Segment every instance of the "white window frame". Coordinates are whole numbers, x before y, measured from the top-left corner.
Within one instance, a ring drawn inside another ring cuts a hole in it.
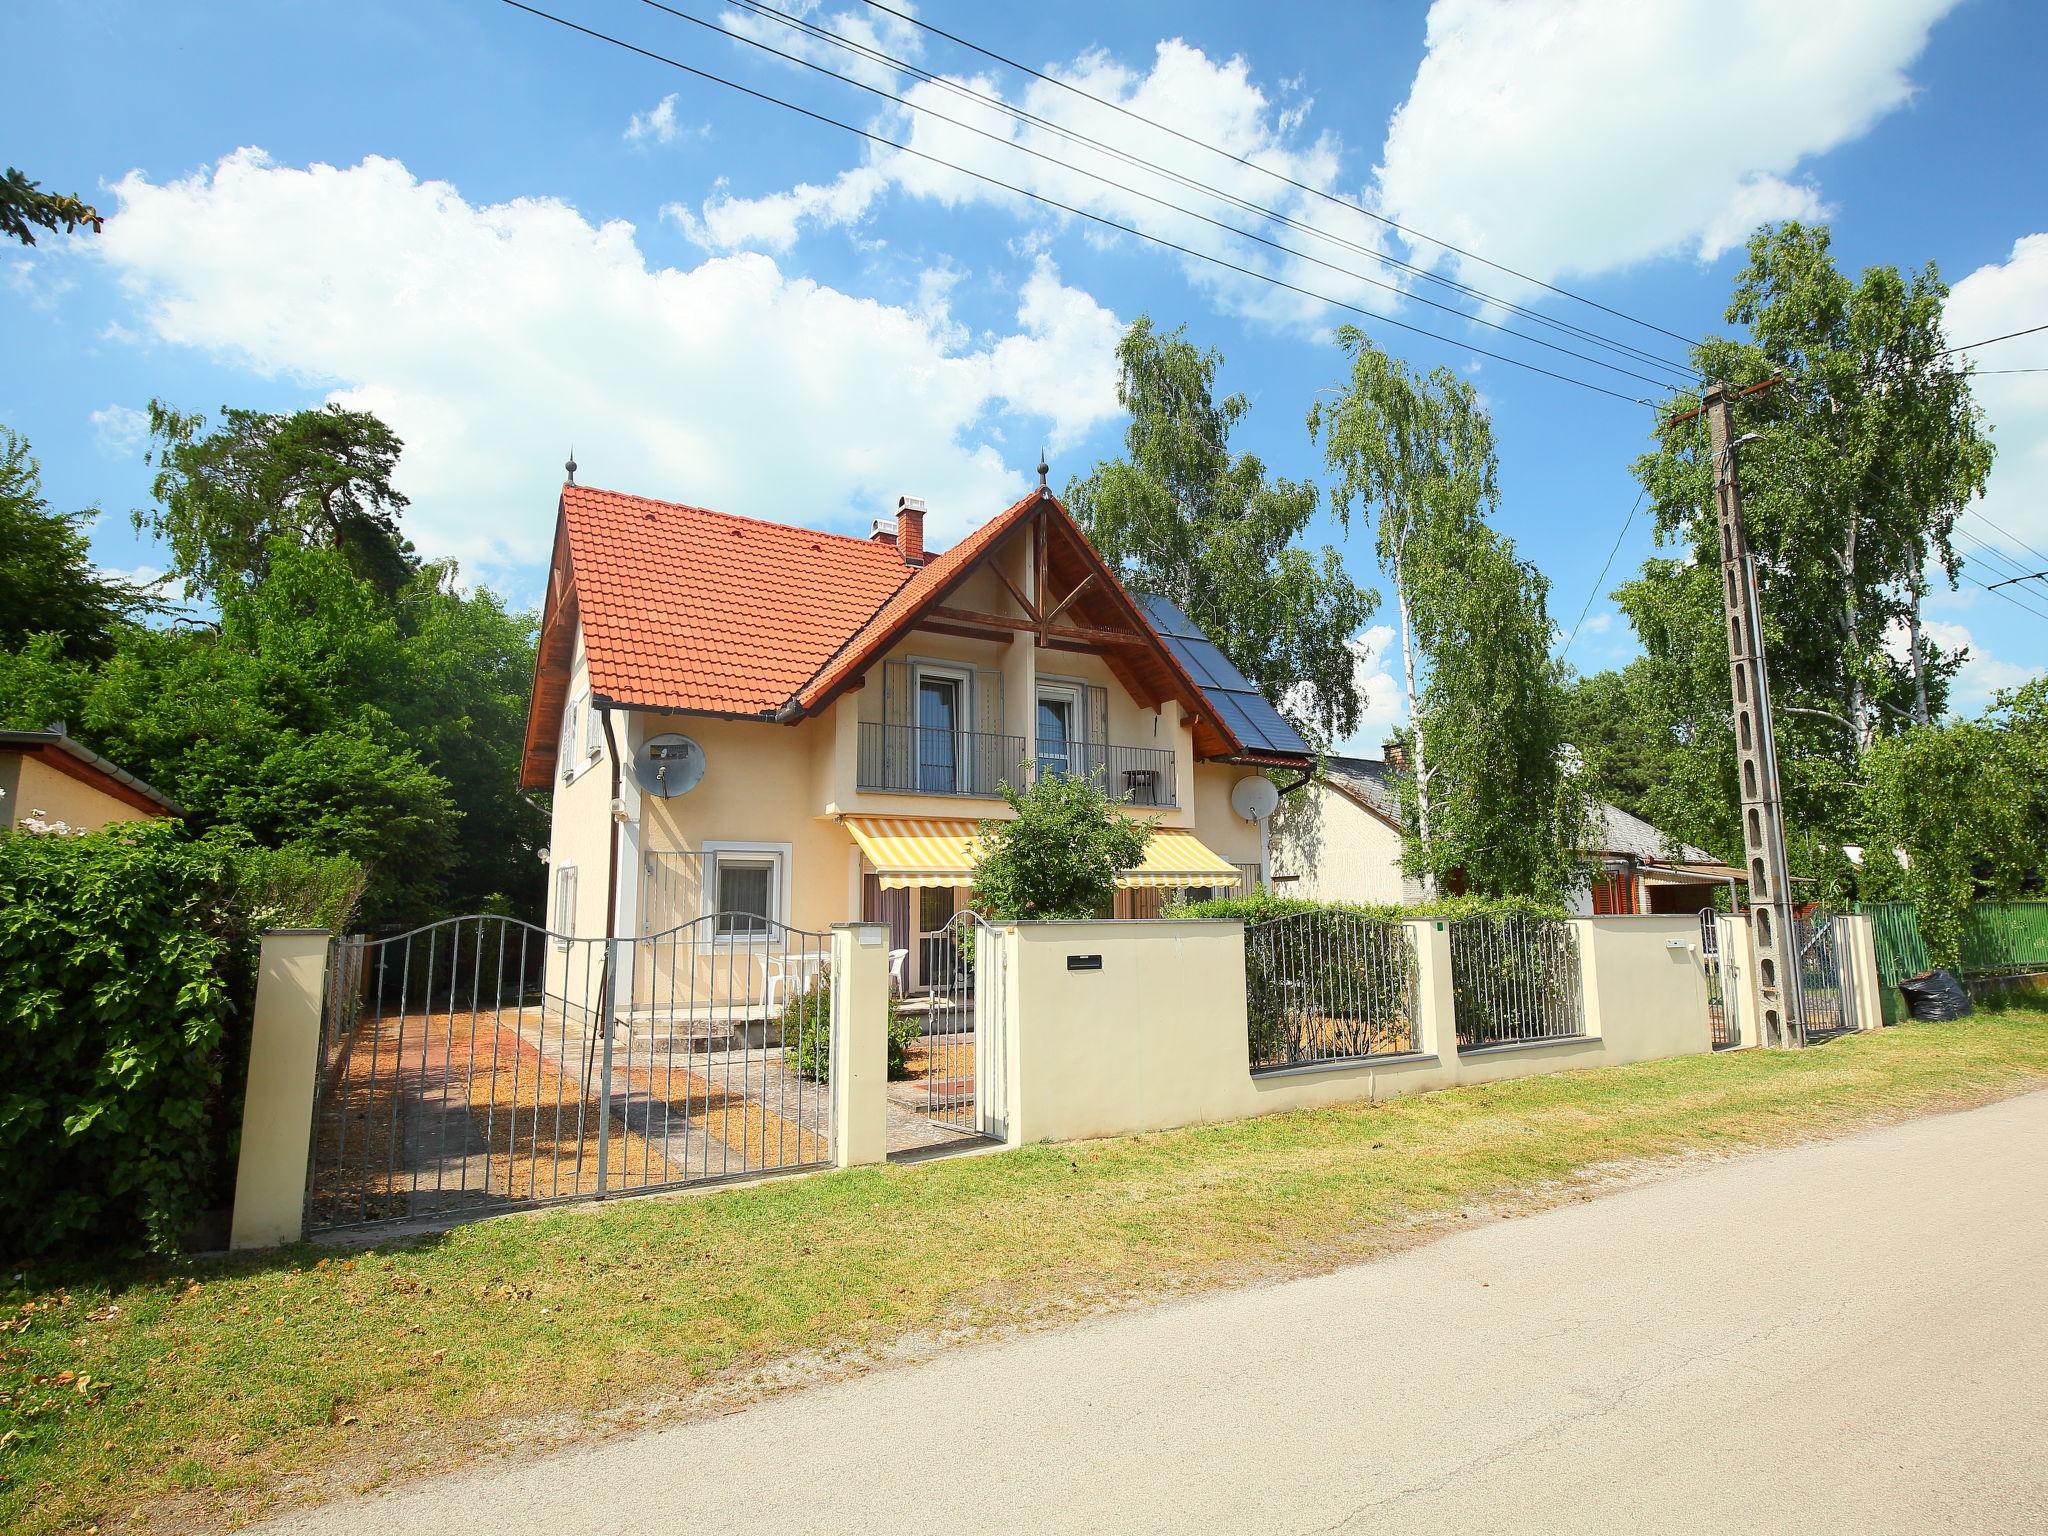
[[[928,678],[952,681],[956,687],[954,786],[951,791],[931,791],[923,788],[921,756],[913,751],[913,774],[918,780],[916,792],[962,794],[972,787],[971,744],[968,739],[976,716],[974,691],[975,673],[971,665],[957,662],[911,658],[911,679],[913,742],[918,741],[923,730],[921,711],[922,684]]]
[[[738,947],[767,944],[775,936],[771,933],[716,933],[719,857],[725,855],[749,862],[771,862],[770,919],[786,927],[790,926],[790,881],[793,845],[785,841],[703,840],[701,850],[706,866],[700,897],[702,916],[714,919],[711,938],[714,943]]]

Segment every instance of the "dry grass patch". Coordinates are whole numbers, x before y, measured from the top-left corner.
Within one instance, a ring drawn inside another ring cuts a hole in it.
[[[551,1210],[347,1253],[314,1248],[171,1268],[31,1274],[14,1284],[0,1330],[0,1528],[27,1534],[123,1525],[146,1510],[151,1527],[229,1525],[279,1498],[316,1497],[511,1447],[642,1422],[652,1413],[764,1391],[986,1329],[1029,1325],[1193,1289],[1326,1267],[1404,1243],[1472,1207],[1523,1208],[1571,1197],[1627,1169],[1800,1139],[2048,1085],[2048,1013],[2018,1013],[1846,1038],[1802,1054],[1747,1052],[1560,1075],[1166,1133],[824,1175],[693,1196]]]

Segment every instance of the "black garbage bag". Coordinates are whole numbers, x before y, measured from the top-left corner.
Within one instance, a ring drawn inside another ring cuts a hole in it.
[[[1968,1016],[1973,1010],[1967,992],[1952,974],[1941,968],[1919,976],[1902,980],[1899,985],[1906,999],[1909,1012],[1913,1019],[1927,1021],[1949,1021]]]

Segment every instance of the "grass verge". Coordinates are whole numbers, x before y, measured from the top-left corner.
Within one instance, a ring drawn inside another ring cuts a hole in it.
[[[2018,1011],[1847,1038],[1804,1053],[1749,1052],[1566,1074],[1173,1132],[806,1178],[688,1198],[629,1201],[474,1224],[432,1238],[344,1253],[315,1247],[175,1267],[17,1275],[0,1330],[0,1528],[21,1532],[233,1524],[274,1501],[343,1491],[506,1446],[506,1428],[550,1419],[559,1434],[630,1421],[630,1409],[793,1356],[846,1368],[913,1334],[1013,1325],[1172,1291],[1328,1266],[1403,1240],[1416,1223],[1481,1203],[1564,1198],[1573,1179],[1620,1164],[1772,1145],[2048,1085],[2048,1012]]]

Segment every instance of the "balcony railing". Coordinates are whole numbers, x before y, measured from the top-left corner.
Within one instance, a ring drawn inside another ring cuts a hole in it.
[[[857,790],[996,798],[1004,782],[1021,787],[1036,772],[1057,772],[1087,779],[1108,796],[1139,808],[1169,808],[1177,805],[1174,754],[1171,750],[1040,740],[1036,754],[1027,753],[1025,738],[987,733],[948,731],[916,726],[860,722],[856,782]]]
[[[1171,750],[1040,739],[1035,761],[1040,772],[1055,772],[1088,779],[1106,796],[1134,806],[1156,808],[1175,806],[1174,754]]]
[[[1028,779],[1027,754],[1023,737],[866,722],[860,723],[856,788],[866,790],[996,798],[1003,782],[1021,787]]]

